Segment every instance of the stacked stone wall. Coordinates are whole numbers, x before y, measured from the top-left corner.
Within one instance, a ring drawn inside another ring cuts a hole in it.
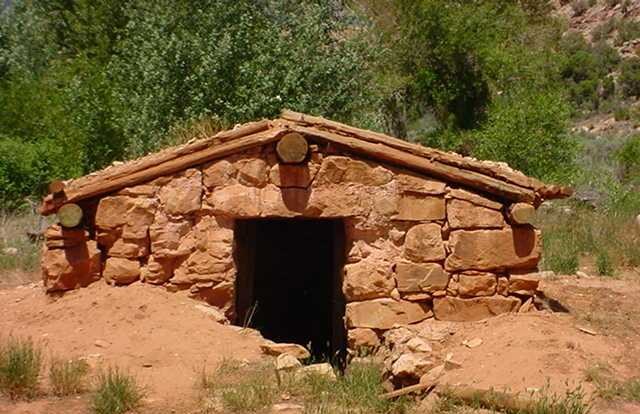
[[[511,226],[506,213],[508,205],[441,181],[342,154],[332,154],[330,148],[312,145],[309,161],[302,165],[279,165],[273,144],[251,150],[121,191],[98,200],[94,220],[83,230],[64,231],[55,226],[48,232],[43,261],[45,284],[49,291],[72,289],[100,278],[113,285],[125,285],[137,281],[185,291],[222,309],[231,318],[234,313],[236,266],[233,253],[234,222],[238,219],[274,217],[342,218],[345,224],[346,245],[343,290],[347,304],[345,321],[351,346],[370,345],[392,326],[416,323],[432,317],[445,320],[475,320],[517,310],[538,288],[534,274],[540,254],[539,233],[530,226]]]

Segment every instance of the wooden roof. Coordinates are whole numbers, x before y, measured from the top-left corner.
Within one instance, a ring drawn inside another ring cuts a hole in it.
[[[287,132],[295,131],[330,143],[373,160],[377,160],[496,196],[511,202],[523,202],[537,204],[547,199],[568,197],[572,192],[569,188],[545,184],[509,167],[504,163],[481,161],[454,153],[429,148],[379,133],[353,127],[319,117],[284,110],[280,118],[247,123],[205,139],[160,151],[138,159],[112,166],[66,183],[64,193],[56,196],[49,194],[43,201],[41,212],[45,215],[53,213],[63,204],[99,197],[127,187],[143,183],[161,176],[173,174],[185,169],[253,147],[275,142]]]

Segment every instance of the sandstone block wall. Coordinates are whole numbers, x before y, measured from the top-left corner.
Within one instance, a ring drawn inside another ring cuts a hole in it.
[[[94,212],[85,230],[63,230],[56,226],[47,232],[43,258],[43,274],[48,291],[72,289],[102,278],[112,285],[125,285],[136,281],[163,286],[171,290],[187,290],[189,294],[221,308],[231,318],[234,313],[236,264],[233,256],[234,220],[263,217],[310,217],[342,218],[345,224],[346,244],[343,290],[347,302],[345,324],[348,329],[350,346],[374,343],[381,334],[395,325],[416,323],[431,317],[446,320],[476,320],[515,310],[537,289],[537,279],[533,276],[540,256],[540,234],[530,226],[512,226],[506,217],[508,205],[441,181],[349,156],[332,154],[330,148],[312,145],[310,160],[303,165],[278,165],[274,145],[268,145],[120,191],[92,202]]]

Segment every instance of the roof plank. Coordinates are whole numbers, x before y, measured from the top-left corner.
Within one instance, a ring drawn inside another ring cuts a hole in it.
[[[438,161],[423,157],[379,143],[374,143],[351,137],[340,135],[333,132],[295,125],[290,125],[292,130],[308,135],[318,137],[344,147],[361,154],[418,172],[424,173],[448,181],[453,181],[472,188],[496,195],[511,201],[533,203],[536,199],[536,194],[532,189],[522,187],[473,171],[465,170],[455,166],[448,165]]]
[[[138,168],[141,166],[136,164],[136,168],[127,173],[120,171],[116,174],[102,174],[95,180],[83,186],[75,185],[66,191],[63,198],[50,195],[44,198],[40,211],[44,215],[54,213],[60,206],[67,203],[74,202],[112,192],[130,186],[149,181],[162,176],[172,174],[193,166],[232,154],[239,151],[277,141],[282,134],[287,133],[287,128],[275,127],[264,131],[258,132],[202,149],[196,152],[192,152],[175,157],[145,168]]]
[[[332,131],[357,137],[366,141],[379,143],[423,157],[460,168],[471,170],[503,180],[519,186],[536,190],[544,185],[540,182],[519,172],[495,162],[481,161],[459,155],[454,153],[450,153],[406,141],[380,133],[354,127],[320,117],[303,114],[285,109],[280,116],[285,120],[322,129],[328,129]]]

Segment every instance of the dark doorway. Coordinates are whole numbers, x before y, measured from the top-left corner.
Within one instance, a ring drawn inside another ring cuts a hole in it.
[[[313,357],[317,359],[329,358],[339,363],[343,360],[345,349],[345,330],[343,321],[345,306],[342,291],[342,269],[344,257],[344,229],[342,220],[274,219],[258,220],[240,220],[236,222],[235,239],[235,253],[238,272],[236,288],[237,324],[249,326],[258,330],[267,338],[277,342],[289,342],[309,346]]]

